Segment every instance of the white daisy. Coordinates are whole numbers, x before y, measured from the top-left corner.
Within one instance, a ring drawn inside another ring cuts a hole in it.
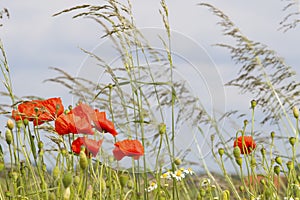
[[[176,179],[177,181],[181,181],[184,177],[185,179],[185,174],[180,170],[176,170],[175,173],[172,173],[172,177]]]
[[[156,182],[151,182],[149,187],[146,189],[144,189],[148,192],[150,192],[156,189],[158,188],[156,187],[158,187]]]
[[[164,173],[160,176],[160,178],[167,179],[168,179],[168,180],[172,178],[171,175],[172,174],[171,171],[168,171]]]
[[[188,169],[184,169],[183,172],[184,174],[189,175],[187,174],[192,175],[194,174],[194,171],[190,168],[186,168]]]

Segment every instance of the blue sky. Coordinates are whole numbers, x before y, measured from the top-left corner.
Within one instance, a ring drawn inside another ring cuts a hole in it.
[[[4,25],[0,30],[0,37],[6,50],[11,70],[14,89],[15,94],[19,96],[34,95],[43,97],[62,96],[65,103],[72,103],[72,97],[64,87],[53,83],[42,83],[45,79],[54,77],[58,74],[48,68],[55,67],[61,68],[73,75],[77,74],[86,60],[86,55],[80,49],[92,50],[104,42],[100,38],[103,34],[103,30],[96,25],[92,20],[84,19],[72,19],[72,14],[66,14],[55,17],[51,16],[57,12],[75,5],[88,3],[92,4],[96,1],[43,0],[14,1],[2,0],[0,6],[8,8],[11,18],[2,20]],[[218,84],[225,83],[235,77],[239,69],[230,59],[229,53],[223,49],[211,45],[228,40],[222,36],[220,27],[216,25],[218,19],[205,8],[197,5],[200,1],[167,1],[169,9],[171,29],[175,35],[185,36],[186,41],[191,41],[206,54],[206,59],[210,57],[209,66],[215,69],[202,68],[203,82],[208,84],[213,99],[222,109],[225,104],[226,109],[240,109],[248,111],[251,96],[241,95],[234,88],[214,87],[214,80],[218,79]],[[264,43],[286,59],[287,64],[293,66],[296,71],[300,72],[298,64],[300,39],[299,38],[299,27],[286,33],[278,32],[279,23],[286,14],[281,10],[285,5],[283,1],[278,0],[254,1],[240,1],[228,0],[224,1],[208,0],[206,2],[210,3],[223,10],[242,31],[250,39]],[[137,26],[142,29],[162,29],[163,25],[159,12],[160,2],[155,0],[147,1],[132,0],[133,11]],[[197,57],[197,50],[186,48],[183,56],[191,56],[191,60]],[[221,104],[218,93],[224,94],[221,98]],[[103,3],[102,0],[95,3]]]
[[[5,46],[13,75],[14,89],[19,96],[31,94],[39,96],[50,96],[57,95],[58,88],[49,83],[41,83],[45,79],[57,75],[48,67],[60,67],[71,73],[75,73],[86,56],[79,48],[90,50],[97,44],[101,42],[100,37],[103,33],[92,20],[82,19],[71,20],[71,15],[67,14],[55,17],[51,15],[65,8],[93,1],[46,1],[30,0],[25,2],[11,1],[2,1],[0,5],[8,8],[11,16],[9,20],[4,20],[4,26],[0,33],[1,38]],[[299,40],[297,34],[297,29],[284,34],[276,30],[284,14],[281,10],[285,4],[281,1],[268,1],[260,2],[258,7],[257,1],[242,2],[230,1],[208,1],[225,12],[250,39],[263,42],[272,48],[285,58],[288,64],[296,66],[298,55]],[[170,22],[172,30],[180,33],[194,40],[204,48],[215,63],[226,83],[238,70],[230,60],[228,51],[210,45],[224,41],[220,27],[216,26],[217,18],[203,7],[197,6],[198,1],[190,1],[183,4],[179,1],[169,1],[168,5],[170,14]],[[162,22],[158,10],[160,6],[159,1],[140,2],[135,0],[133,4],[133,10],[138,28],[163,28]],[[25,77],[31,81],[23,81]]]

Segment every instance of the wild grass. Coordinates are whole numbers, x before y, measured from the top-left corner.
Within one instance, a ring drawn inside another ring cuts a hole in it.
[[[108,38],[114,46],[118,59],[117,65],[95,53],[82,49],[83,53],[88,55],[104,73],[105,81],[94,82],[79,76],[73,76],[61,69],[51,68],[60,75],[46,80],[66,87],[78,102],[64,110],[64,115],[72,113],[77,106],[83,103],[105,112],[108,119],[112,121],[119,134],[113,137],[93,128],[94,135],[83,136],[95,140],[104,140],[102,147],[94,158],[88,152],[88,145],[84,144],[79,155],[73,152],[73,141],[78,138],[77,134],[59,134],[56,125],[59,116],[55,116],[53,120],[36,126],[26,120],[8,120],[5,128],[5,134],[1,136],[0,167],[2,175],[0,186],[0,199],[181,199],[293,199],[300,198],[298,153],[299,143],[299,111],[297,107],[299,103],[299,84],[295,77],[295,73],[276,52],[261,43],[248,39],[234,24],[226,14],[212,5],[205,3],[198,4],[209,10],[220,19],[219,24],[225,36],[230,37],[233,42],[229,44],[219,43],[215,46],[226,47],[240,70],[236,78],[224,85],[238,87],[242,93],[250,93],[254,98],[249,103],[252,112],[241,115],[252,120],[244,120],[239,129],[232,133],[220,124],[220,119],[232,117],[232,113],[222,113],[222,117],[211,114],[198,98],[194,96],[188,84],[176,76],[176,69],[180,67],[174,58],[172,47],[172,34],[167,3],[162,0],[160,11],[165,35],[159,36],[161,48],[153,48],[135,24],[131,1],[108,0],[104,5],[81,5],[66,9],[53,15],[72,14],[74,19],[82,17],[94,20],[104,31],[103,38]],[[1,59],[2,81],[6,89],[2,94],[10,98],[11,104],[1,106],[1,112],[12,117],[11,110],[18,110],[18,105],[36,97],[17,98],[12,90],[11,76],[4,48],[1,43]],[[140,141],[144,149],[143,155],[137,159],[137,152],[128,155],[127,162],[117,159],[111,151],[116,143],[126,139]],[[178,146],[175,140],[187,130],[181,130],[187,124],[192,127],[190,135],[197,153],[193,161],[186,159],[191,149]],[[263,113],[262,124],[270,123],[279,127],[279,131],[267,133],[255,124],[257,110]],[[207,147],[211,156],[205,157],[202,146],[196,138],[209,136]],[[210,169],[208,159],[213,160],[220,168],[220,175]],[[275,146],[280,142],[285,143],[286,151],[282,152]],[[283,28],[293,28],[294,26],[284,24],[294,14],[290,14],[283,21]],[[33,108],[37,115],[35,120],[39,120],[41,108]],[[233,148],[234,143],[238,144],[237,139],[241,137],[240,144]],[[52,167],[46,160],[52,160]],[[229,167],[235,169],[234,175]],[[203,131],[210,126],[209,132]],[[290,4],[284,10],[295,4]]]

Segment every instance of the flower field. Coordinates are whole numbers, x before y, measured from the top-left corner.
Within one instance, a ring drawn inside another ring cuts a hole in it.
[[[135,24],[131,1],[106,0],[102,5],[79,5],[57,12],[52,16],[70,15],[74,18],[91,18],[106,33],[101,37],[110,40],[117,57],[112,61],[103,59],[101,55],[82,49],[83,53],[95,62],[86,64],[96,66],[101,72],[96,82],[79,76],[73,76],[59,68],[51,68],[60,75],[45,81],[53,82],[67,89],[74,98],[73,105],[65,105],[66,100],[61,96],[47,97],[28,96],[20,97],[14,93],[11,70],[5,48],[1,41],[1,78],[4,89],[1,93],[8,103],[0,103],[1,115],[6,121],[0,127],[0,199],[17,200],[82,200],[98,199],[119,200],[155,199],[159,200],[170,199],[198,200],[215,199],[225,200],[234,199],[289,199],[300,199],[299,130],[299,83],[295,79],[296,73],[269,47],[246,37],[224,12],[210,4],[202,3],[196,5],[208,10],[217,17],[224,36],[231,38],[233,43],[215,45],[229,50],[233,61],[240,70],[236,78],[223,85],[236,87],[243,93],[250,94],[248,114],[237,111],[218,112],[210,108],[197,93],[198,88],[193,88],[190,80],[201,80],[197,66],[191,71],[182,60],[188,60],[175,51],[176,45],[172,39],[176,35],[169,21],[169,8],[164,0],[160,1],[160,13],[163,26],[163,35],[158,36],[160,47],[153,46]],[[285,31],[291,30],[297,26],[298,20],[288,26],[289,14],[281,24]],[[9,17],[8,10],[4,9],[1,13],[1,20],[5,14]],[[232,122],[235,126],[220,123],[224,120]],[[185,72],[191,76],[186,79]],[[90,76],[95,74],[91,69]]]

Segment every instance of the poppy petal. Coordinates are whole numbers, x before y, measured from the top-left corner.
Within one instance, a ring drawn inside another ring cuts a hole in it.
[[[113,152],[115,157],[117,160],[121,160],[124,156],[127,156],[132,157],[137,160],[140,156],[144,155],[144,149],[141,143],[137,140],[133,140],[125,139],[127,140],[120,141],[115,143],[115,148]]]
[[[256,148],[256,144],[252,137],[253,136],[242,136],[238,137],[234,142],[234,146],[233,144],[234,147],[238,146],[240,148],[241,152],[241,154],[247,154],[252,153],[250,152]]]
[[[118,134],[116,130],[115,129],[113,122],[110,121],[106,119],[106,113],[104,112],[99,112],[96,108],[95,113],[96,115],[94,119],[94,123],[97,130],[102,131],[108,132],[114,136],[116,136]]]

